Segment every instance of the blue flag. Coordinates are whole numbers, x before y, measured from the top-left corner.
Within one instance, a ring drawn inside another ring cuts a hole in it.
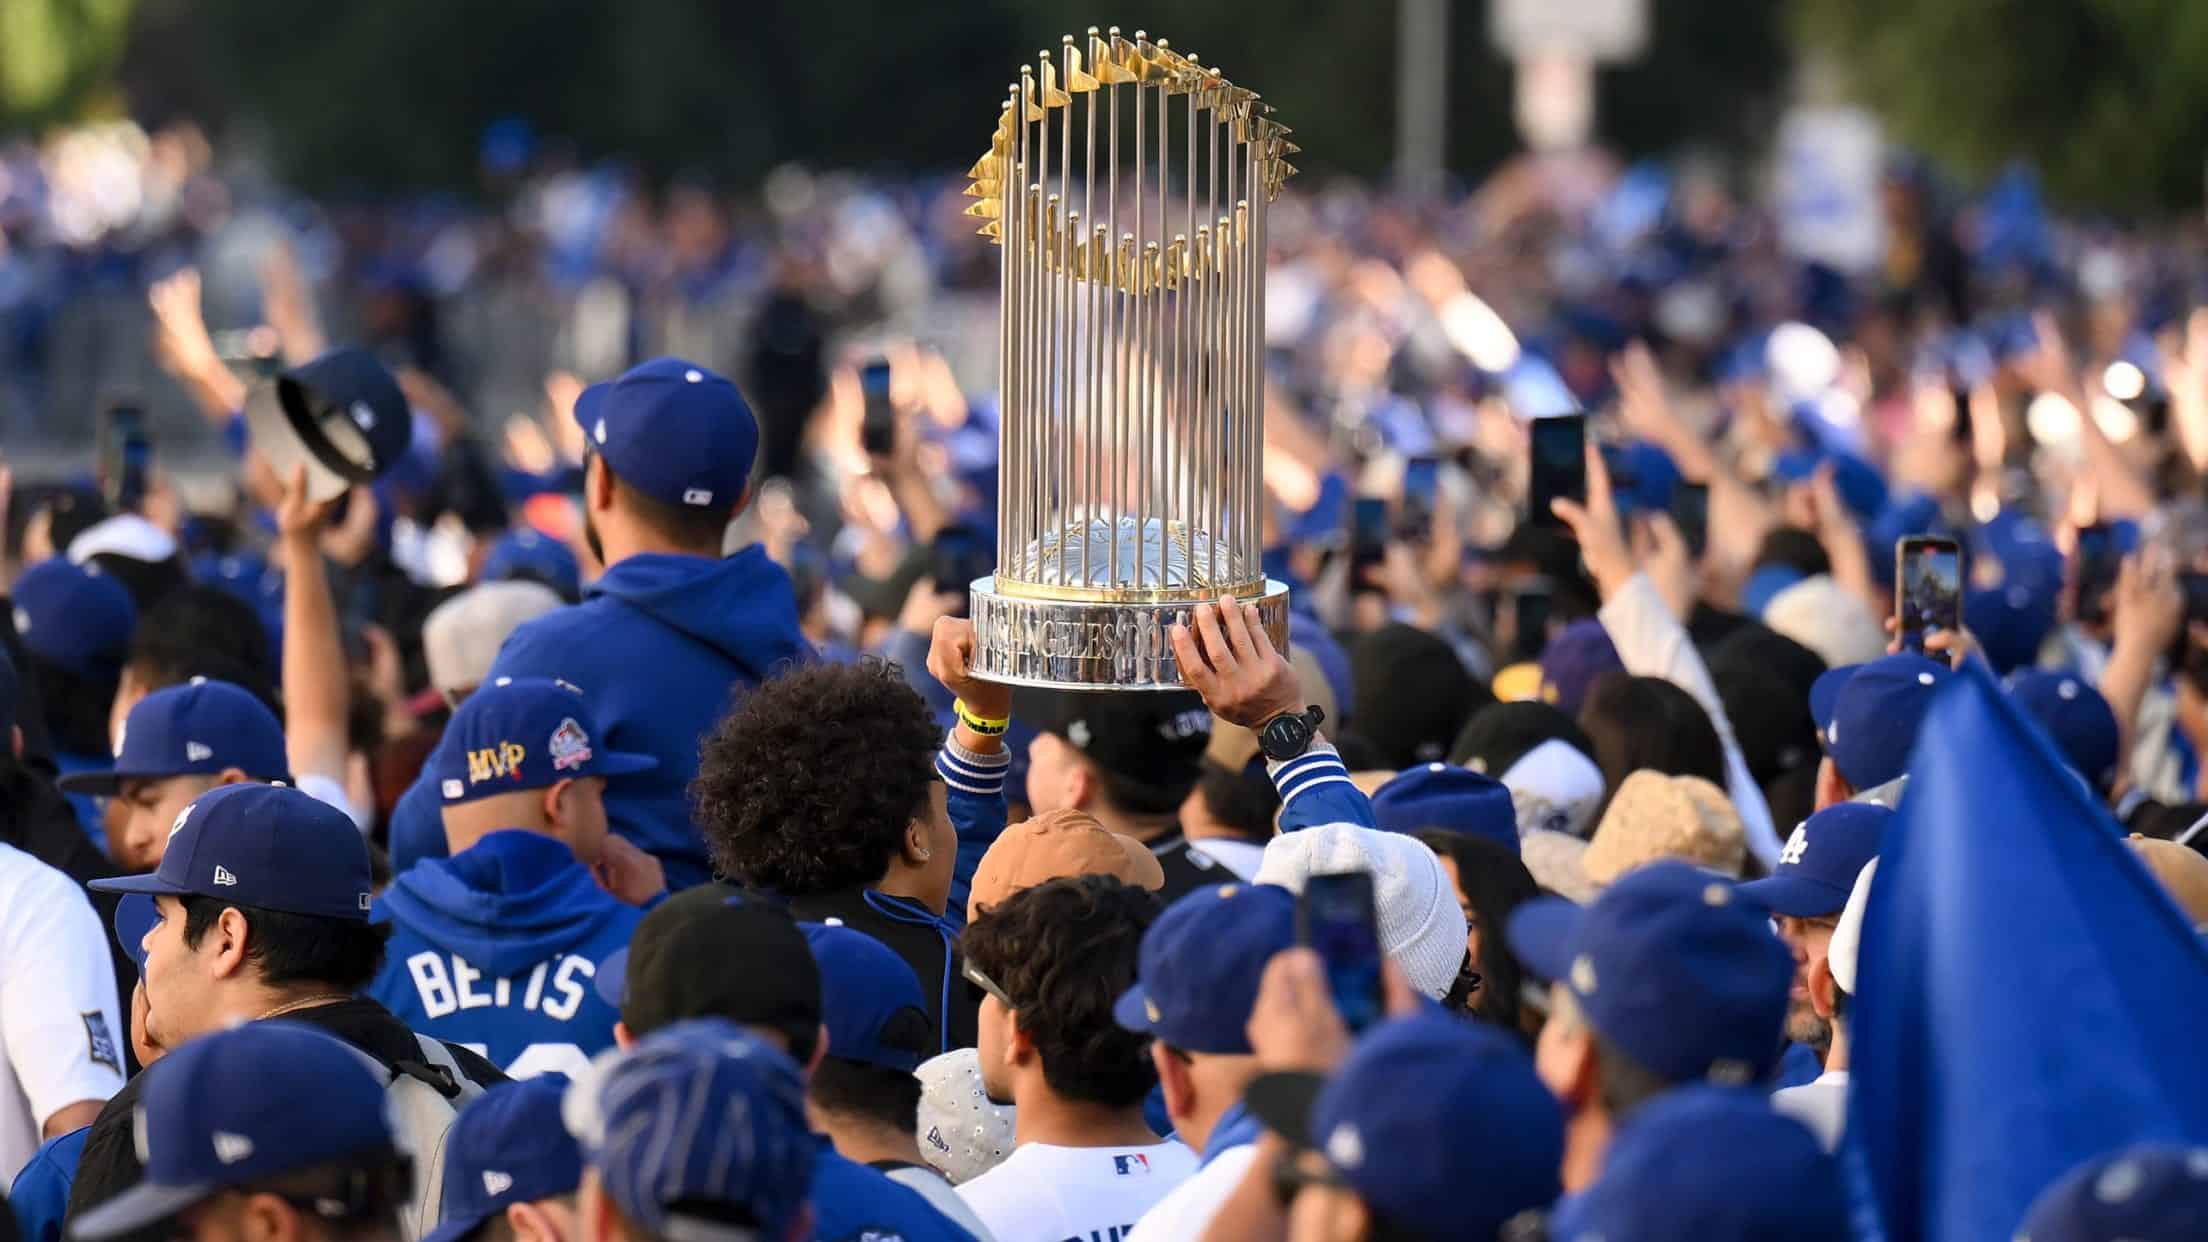
[[[1885,839],[1865,918],[1851,1037],[1850,1143],[1860,1144],[1888,1242],[1997,1242],[2011,1237],[2037,1192],[2087,1158],[2142,1140],[2208,1143],[2208,1065],[2193,1041],[2208,1010],[2208,949],[2036,727],[2024,719],[1983,671],[1971,666],[1941,689],[1923,723],[1898,821]]]

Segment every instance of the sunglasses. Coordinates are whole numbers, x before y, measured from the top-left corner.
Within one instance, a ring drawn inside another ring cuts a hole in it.
[[[995,999],[1008,1009],[1018,1009],[1017,1005],[1003,988],[970,962],[962,964],[962,975],[967,981],[986,995]]]

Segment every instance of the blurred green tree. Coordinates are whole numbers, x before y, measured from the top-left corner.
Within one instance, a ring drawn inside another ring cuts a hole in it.
[[[2014,158],[2039,167],[2052,194],[2072,204],[2127,211],[2200,209],[2208,141],[2208,5],[2194,0],[1796,0],[1795,16],[1804,43],[1831,54],[1848,73],[1854,96],[1885,116],[1900,138],[1963,172],[1983,177]]]
[[[313,190],[355,194],[471,184],[479,135],[491,120],[512,115],[570,141],[585,158],[620,156],[657,175],[693,171],[741,182],[784,160],[892,171],[963,169],[982,148],[1003,86],[1037,50],[1101,21],[1162,35],[1262,92],[1296,130],[1307,169],[1383,175],[1393,154],[1395,5],[1388,0],[1273,0],[1255,12],[1244,0],[973,0],[952,7],[887,0],[756,0],[739,6],[720,0],[337,0],[304,14],[294,0],[143,0],[123,81],[132,104],[155,120],[184,111],[261,136],[285,177]],[[1770,0],[1701,0],[1690,6],[1659,4],[1648,60],[1602,73],[1602,132],[1634,156],[1697,141],[1730,150],[1754,144],[1790,63],[1782,16]],[[1472,181],[1516,149],[1510,68],[1489,48],[1484,0],[1459,0],[1451,12],[1450,167]]]
[[[0,0],[0,130],[33,129],[51,121],[83,115],[111,85],[114,68],[120,61],[130,23],[132,0]]]

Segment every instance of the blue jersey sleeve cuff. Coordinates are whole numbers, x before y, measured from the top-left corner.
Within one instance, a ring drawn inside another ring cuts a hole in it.
[[[1285,807],[1301,795],[1330,784],[1348,785],[1354,788],[1346,768],[1332,744],[1321,739],[1314,741],[1304,754],[1284,762],[1267,760],[1267,768]]]
[[[982,754],[963,747],[948,734],[936,761],[937,771],[948,787],[959,792],[984,797],[1000,795],[1003,790],[1011,759],[1010,753],[1001,750],[991,754]]]

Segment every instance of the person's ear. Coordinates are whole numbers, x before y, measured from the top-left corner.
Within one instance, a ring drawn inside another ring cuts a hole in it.
[[[905,861],[914,866],[924,865],[932,859],[934,848],[930,840],[931,826],[927,818],[923,816],[909,820],[904,833],[902,848]]]
[[[1089,810],[1101,794],[1101,783],[1095,771],[1086,761],[1082,760],[1065,764],[1066,796],[1064,805],[1077,809]]]
[[[601,455],[594,452],[590,455],[584,483],[586,508],[593,511],[606,511],[612,509],[614,494],[614,480]]]
[[[236,1221],[236,1237],[242,1242],[299,1242],[302,1236],[301,1224],[296,1209],[282,1198],[272,1193],[257,1193],[245,1197]]]
[[[247,783],[253,780],[244,770],[233,766],[222,769],[215,779],[215,787]]]
[[[630,1048],[636,1043],[636,1039],[623,1022],[617,1020],[613,1029],[616,1048],[624,1051]]]
[[[558,1224],[546,1210],[535,1203],[523,1201],[509,1204],[504,1214],[515,1242],[567,1242]]]
[[[246,916],[235,907],[225,907],[202,941],[202,948],[207,950],[208,972],[216,978],[230,978],[243,972],[248,955],[250,930]]]
[[[570,788],[575,783],[573,777],[556,781],[553,785],[544,788],[542,792],[542,812],[547,824],[556,831],[564,827],[568,814],[567,799]]]
[[[1022,1026],[1019,1020],[1019,1011],[1013,1010],[1006,1015],[1009,1033],[1006,1043],[1006,1066],[1016,1068],[1037,1056],[1033,1038]]]
[[[824,1023],[818,1026],[813,1052],[804,1067],[805,1073],[808,1080],[814,1075],[830,1051],[830,1033]]]
[[[1151,1045],[1151,1057],[1156,1070],[1167,1114],[1177,1122],[1192,1114],[1196,1103],[1194,1082],[1187,1063],[1172,1054],[1163,1042],[1153,1041]]]
[[[1601,1098],[1600,1064],[1592,1028],[1582,1023],[1580,1029],[1570,1035],[1570,1045],[1567,1053],[1571,1066],[1567,1102],[1573,1112],[1592,1106]]]
[[[1819,1017],[1830,1021],[1834,1015],[1837,987],[1837,982],[1832,973],[1829,957],[1821,956],[1811,962],[1806,982],[1812,1007]]]
[[[1849,800],[1855,792],[1840,775],[1830,755],[1821,757],[1816,779],[1815,798],[1815,809],[1820,810]]]

